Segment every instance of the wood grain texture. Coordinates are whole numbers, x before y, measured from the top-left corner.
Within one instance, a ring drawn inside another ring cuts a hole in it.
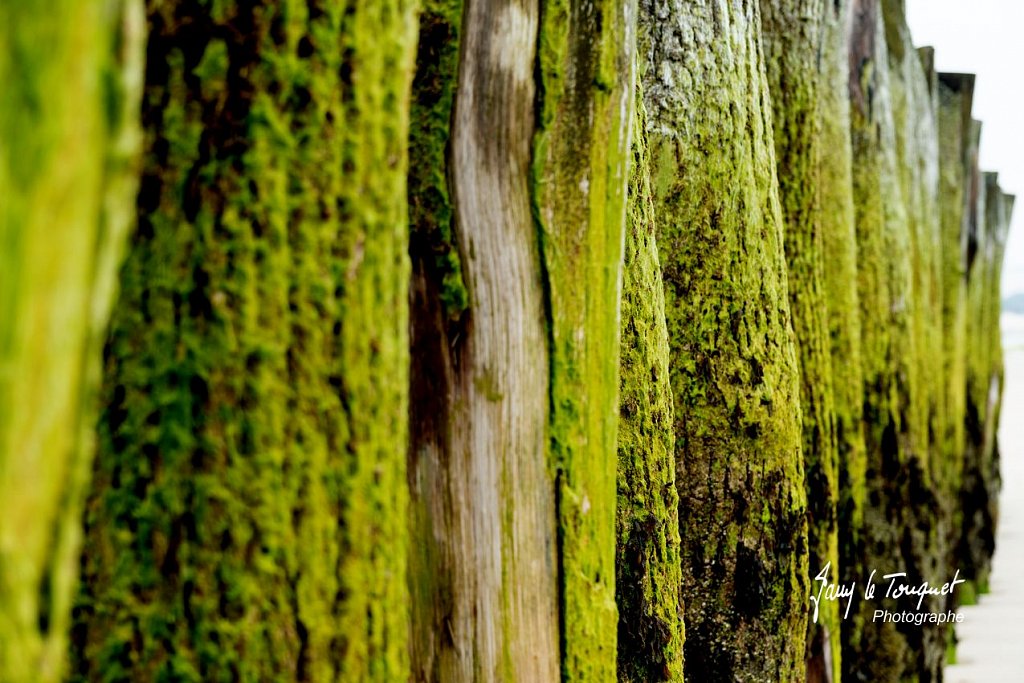
[[[410,472],[415,529],[422,530],[422,547],[414,550],[412,580],[414,594],[413,663],[415,680],[444,681],[557,680],[559,673],[558,609],[554,481],[546,461],[548,362],[540,256],[531,206],[529,178],[535,102],[534,65],[538,26],[538,6],[516,0],[470,0],[461,12],[459,73],[440,74],[438,78],[457,78],[447,159],[453,230],[469,304],[455,325],[441,324],[429,274],[422,270],[414,280],[414,347],[428,351],[414,371],[413,398],[434,394],[429,404],[414,412]],[[442,369],[425,367],[438,359]]]

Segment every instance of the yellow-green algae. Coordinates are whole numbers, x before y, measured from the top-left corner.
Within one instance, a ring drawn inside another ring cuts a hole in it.
[[[412,3],[396,0],[370,4],[191,2],[151,2],[143,116],[145,135],[143,176],[137,202],[140,223],[120,278],[122,291],[108,343],[94,481],[87,505],[83,582],[75,610],[73,680],[133,681],[400,680],[408,677],[408,625],[406,487],[408,224],[405,203],[407,100],[415,25]]]
[[[871,569],[896,565],[915,579],[935,582],[939,544],[935,492],[929,468],[930,410],[929,385],[922,376],[931,338],[923,329],[932,299],[927,286],[935,225],[921,209],[919,195],[934,196],[938,149],[928,131],[936,129],[928,79],[903,23],[900,2],[862,2],[853,22],[850,61],[855,68],[850,79],[853,180],[857,224],[859,289],[865,374],[864,398],[867,456],[863,567]],[[844,653],[848,677],[876,680],[913,680],[938,676],[945,647],[939,629],[881,623],[867,617],[866,612],[880,605],[860,601],[863,636]],[[898,605],[882,603],[883,608],[916,608],[916,601],[905,600]]]
[[[848,94],[851,3],[847,0],[824,3],[822,25],[822,55],[819,65],[820,84],[818,89],[819,155],[819,190],[821,233],[824,254],[828,264],[823,276],[828,308],[833,379],[833,399],[839,460],[838,476],[839,486],[838,510],[839,578],[845,584],[862,579],[863,512],[865,504],[865,449],[863,425],[863,376],[859,296],[857,288],[857,250],[852,189],[852,154],[850,132],[850,104]],[[859,647],[862,618],[858,612],[852,611],[840,624],[844,664],[848,661],[847,653]]]
[[[669,377],[669,346],[661,268],[658,254],[642,92],[638,88],[629,189],[622,299],[618,457],[616,596],[619,614],[618,635],[618,680],[624,683],[683,680],[683,649],[684,635],[681,566],[672,392]]]
[[[966,439],[960,495],[963,514],[958,558],[964,574],[981,593],[987,587],[995,543],[994,533],[998,515],[998,496],[1000,485],[998,444],[996,436],[1003,385],[1003,368],[999,317],[1001,305],[1000,286],[1001,267],[1013,200],[1002,193],[995,173],[983,173],[980,177],[968,245],[967,280],[968,317],[966,331]]]
[[[945,389],[943,377],[940,285],[940,221],[937,209],[939,164],[936,82],[927,53],[921,55],[913,45],[900,0],[883,0],[894,128],[897,176],[905,212],[910,251],[911,289],[907,301],[914,352],[907,380],[910,392],[904,415],[913,438],[915,462],[908,471],[909,484],[897,480],[904,501],[902,547],[907,573],[937,585],[949,580],[956,569],[945,545],[948,517],[940,512],[941,498],[935,481],[942,452],[936,436],[943,420],[939,410]],[[939,676],[945,655],[948,625],[925,624],[920,628],[906,628],[905,634],[916,659],[910,666],[915,675],[924,678]],[[945,606],[936,599],[928,606],[938,611]]]
[[[857,65],[850,75],[851,129],[853,148],[853,179],[858,250],[858,289],[861,303],[864,370],[864,396],[865,440],[867,448],[864,567],[886,566],[904,560],[899,543],[903,528],[899,520],[889,520],[887,514],[902,507],[901,495],[888,489],[910,457],[908,426],[904,419],[907,402],[909,363],[915,351],[909,331],[908,298],[910,294],[909,235],[896,172],[894,128],[889,90],[888,60],[880,1],[862,3],[860,12],[854,15],[851,45],[851,65]],[[894,624],[875,622],[864,615],[862,639],[855,651],[843,652],[852,676],[885,681],[901,680],[910,652]],[[858,601],[862,613],[875,606]]]
[[[951,562],[959,563],[961,529],[963,522],[960,492],[963,475],[963,454],[965,446],[966,406],[966,336],[967,307],[966,296],[966,247],[969,192],[976,170],[977,150],[973,148],[970,137],[974,82],[974,75],[944,73],[938,75],[939,203],[941,242],[941,319],[943,331],[942,374],[946,385],[943,392],[944,413],[941,428],[936,435],[941,451],[940,467],[933,470],[940,501],[940,513],[947,517],[948,529],[944,543]]]
[[[532,199],[539,232],[549,318],[550,352],[550,467],[556,478],[560,581],[562,679],[566,681],[612,680],[616,671],[615,539],[619,330],[626,196],[634,91],[635,3],[612,0],[558,0],[541,4],[537,60],[538,121],[533,150]]]
[[[829,582],[839,579],[837,511],[838,494],[838,457],[826,294],[824,288],[824,247],[819,193],[820,151],[818,104],[819,75],[816,66],[822,46],[823,3],[819,0],[786,0],[760,3],[766,57],[767,73],[773,108],[773,127],[784,228],[784,239],[790,298],[800,373],[803,414],[803,451],[808,507],[809,576],[816,578],[827,565]],[[808,680],[839,680],[841,660],[839,602],[819,603],[816,620],[808,620],[806,668]]]
[[[686,633],[684,674],[691,680],[803,680],[808,588],[806,497],[802,456],[800,389],[789,301],[769,99],[756,0],[724,4],[676,0],[662,6],[642,5],[640,38],[658,243],[664,279],[672,388],[675,408]]]
[[[0,501],[0,679],[8,683],[46,683],[61,680],[65,673],[68,628],[81,537],[80,518],[94,444],[93,431],[102,341],[115,291],[116,275],[133,215],[131,208],[137,182],[140,139],[136,117],[142,76],[143,27],[141,5],[132,0],[15,2],[0,4],[0,237]]]
[[[464,283],[453,223],[454,213],[447,181],[448,163],[447,159],[455,94],[455,76],[458,66],[463,0],[424,0],[420,11],[417,64],[412,91],[409,149],[410,167],[408,193],[411,229],[410,250],[414,269],[420,268],[440,284],[438,293],[446,320],[457,321],[469,305],[469,296]]]

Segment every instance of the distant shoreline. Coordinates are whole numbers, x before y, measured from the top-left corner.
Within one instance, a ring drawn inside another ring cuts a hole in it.
[[[1005,352],[1007,352],[1024,349],[1024,312],[1007,311],[1004,306],[1000,321],[1003,347]]]
[[[1024,292],[1018,292],[1004,298],[1002,302],[1002,311],[1005,313],[1010,313],[1024,315]]]

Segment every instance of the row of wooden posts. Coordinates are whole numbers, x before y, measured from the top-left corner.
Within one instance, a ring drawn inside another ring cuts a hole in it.
[[[937,681],[953,634],[949,625],[873,620],[873,610],[946,612],[986,587],[997,517],[1000,269],[1013,201],[977,163],[981,125],[971,117],[974,76],[935,72],[932,50],[914,48],[900,0],[317,0],[305,2],[173,0],[53,0],[0,4],[0,681],[683,681]],[[942,598],[863,599],[871,571],[940,586],[957,576],[967,582]],[[853,601],[814,601],[821,577],[856,589]]]

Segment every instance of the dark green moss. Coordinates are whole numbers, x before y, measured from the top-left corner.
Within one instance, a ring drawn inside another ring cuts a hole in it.
[[[410,253],[416,268],[422,261],[422,267],[428,269],[431,280],[439,283],[439,296],[446,318],[456,322],[469,307],[469,294],[463,281],[461,261],[453,227],[454,214],[447,183],[448,153],[454,102],[455,78],[459,56],[462,0],[426,0],[420,13],[417,64],[413,87],[409,143],[410,168],[408,189],[411,232]]]

